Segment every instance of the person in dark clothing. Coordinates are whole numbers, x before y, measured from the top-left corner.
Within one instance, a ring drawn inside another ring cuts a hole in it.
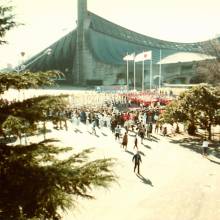
[[[86,122],[86,116],[87,118],[85,111],[81,111],[80,114],[80,121],[85,124]]]
[[[157,120],[155,127],[155,132],[157,135],[159,128],[159,122]]]
[[[134,150],[136,146],[137,151],[138,149],[138,141],[137,136],[136,134],[134,141]]]
[[[95,117],[96,128],[97,126],[99,129],[99,118],[97,114]]]
[[[133,157],[132,161],[134,162],[134,173],[136,169],[137,167],[138,172],[136,173],[140,174],[140,162],[142,162],[140,153],[137,151],[137,152]]]
[[[144,124],[139,130],[139,134],[141,138],[141,144],[143,144],[143,142],[145,134],[145,129]]]
[[[120,138],[120,129],[119,124],[115,129],[115,140],[119,140]]]
[[[127,132],[126,131],[123,137],[122,143],[122,147],[126,150],[127,150],[128,138]]]
[[[152,123],[149,123],[147,126],[147,136],[150,140],[152,131],[153,128]]]
[[[166,136],[167,134],[167,127],[164,127],[163,132],[163,136]]]

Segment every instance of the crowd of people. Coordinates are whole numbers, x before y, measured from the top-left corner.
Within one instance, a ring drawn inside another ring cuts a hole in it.
[[[163,111],[164,105],[162,105],[158,102],[153,102],[147,106],[141,106],[129,99],[127,95],[115,94],[97,94],[91,93],[77,96],[71,96],[69,109],[65,110],[65,112],[60,115],[65,115],[67,119],[71,120],[74,125],[79,125],[80,122],[85,124],[89,126],[90,124],[94,129],[99,128],[106,127],[110,129],[114,133],[122,128],[123,128],[128,132],[129,130],[134,131],[134,128],[138,130],[141,137],[143,137],[146,131],[147,138],[153,129],[153,124],[155,124],[155,133],[162,129],[162,126],[159,122],[159,117],[162,111]]]
[[[68,130],[66,120],[70,120],[76,132],[81,123],[84,124],[91,135],[97,135],[97,130],[109,129],[111,132],[114,138],[124,150],[127,150],[128,142],[133,142],[133,150],[138,152],[141,145],[146,137],[150,141],[152,137],[152,133],[164,135],[167,135],[167,130],[166,126],[160,123],[159,120],[160,115],[164,107],[164,105],[157,101],[157,102],[152,101],[149,105],[145,105],[143,106],[133,101],[131,97],[134,97],[134,94],[119,94],[87,92],[70,96],[69,101],[69,108],[62,112],[57,113],[66,119],[59,122],[55,121],[53,126],[57,129],[61,129],[64,127]],[[143,97],[142,92],[139,97]],[[131,138],[128,136],[135,136]],[[50,115],[55,113],[49,113]]]

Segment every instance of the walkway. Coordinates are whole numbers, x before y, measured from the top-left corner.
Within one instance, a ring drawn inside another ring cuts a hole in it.
[[[220,178],[220,165],[212,163],[201,155],[186,148],[181,147],[177,144],[170,142],[168,138],[157,135],[151,141],[145,140],[143,145],[139,144],[142,155],[141,176],[137,176],[133,171],[132,157],[133,151],[133,137],[129,136],[128,152],[125,152],[108,129],[101,131],[99,129],[96,136],[89,134],[86,127],[81,125],[78,132],[74,132],[72,127],[69,131],[55,131],[47,135],[47,137],[59,137],[64,144],[73,146],[76,151],[85,148],[95,147],[93,158],[113,157],[117,159],[118,163],[115,168],[115,172],[119,178],[117,184],[113,184],[109,189],[93,189],[93,194],[97,200],[90,200],[78,199],[78,207],[63,214],[65,220],[149,220],[201,220],[218,219],[220,215],[220,192],[219,188]]]

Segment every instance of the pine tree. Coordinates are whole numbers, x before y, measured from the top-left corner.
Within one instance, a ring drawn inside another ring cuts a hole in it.
[[[72,153],[72,148],[68,147],[59,147],[59,142],[56,140],[46,139],[38,143],[23,144],[19,144],[8,143],[8,136],[21,138],[25,135],[33,135],[39,132],[39,125],[41,122],[54,121],[66,120],[65,116],[55,115],[48,117],[47,111],[63,111],[66,107],[68,103],[65,95],[55,96],[46,95],[17,101],[9,102],[1,97],[0,102],[0,185],[0,219],[5,220],[25,220],[29,219],[36,220],[56,220],[61,219],[58,209],[65,210],[77,204],[77,197],[81,197],[90,199],[94,198],[92,191],[93,187],[108,187],[116,178],[112,170],[114,163],[114,159],[99,159],[92,162],[88,156],[92,153],[93,149],[88,149],[76,154]],[[11,88],[21,91],[24,89],[36,88],[53,85],[52,77],[56,77],[58,73],[53,71],[33,73],[29,72],[0,74],[0,96]],[[18,25],[15,21],[15,17],[13,13],[13,7],[0,5],[0,44],[6,43],[4,37],[7,31]],[[71,156],[64,160],[58,159],[59,154],[67,151],[71,152]]]
[[[18,25],[15,21],[15,15],[11,12],[13,11],[13,7],[12,6],[8,6],[2,5],[0,3],[0,45],[6,43],[5,39],[4,41],[3,39],[7,31],[11,30],[13,28]]]
[[[90,199],[95,198],[92,194],[92,189],[97,186],[104,187],[108,187],[116,178],[112,170],[114,163],[114,159],[100,159],[93,161],[89,160],[89,156],[93,151],[93,149],[88,149],[76,154],[72,153],[72,148],[68,147],[59,147],[59,142],[51,139],[42,141],[38,143],[16,145],[7,143],[6,135],[15,136],[21,138],[25,134],[34,135],[39,129],[38,123],[55,120],[66,120],[60,116],[53,116],[49,117],[45,114],[48,110],[59,111],[63,111],[68,104],[66,95],[54,96],[45,95],[27,99],[20,101],[8,102],[1,99],[0,106],[0,128],[3,138],[0,145],[0,219],[8,220],[27,219],[50,219],[54,220],[61,219],[58,209],[65,210],[77,204],[77,197],[82,197]],[[26,72],[21,74],[9,73],[0,75],[0,90],[2,94],[10,88],[15,88],[20,90],[29,88],[47,86],[53,84],[50,78],[54,72],[40,73],[34,73]],[[62,160],[57,159],[59,154],[70,151],[72,154],[68,159]]]

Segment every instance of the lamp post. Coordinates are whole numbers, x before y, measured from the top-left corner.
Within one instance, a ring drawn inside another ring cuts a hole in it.
[[[41,54],[33,60],[30,62],[26,64],[21,64],[23,65],[19,66],[16,68],[15,69],[16,72],[19,73],[22,71],[23,71],[29,66],[38,60],[42,57],[46,55],[51,55],[52,51],[52,50],[53,49],[49,48],[46,50]]]
[[[23,50],[20,54],[21,58],[21,61],[19,61],[20,65],[16,68],[15,69],[16,72],[18,73],[23,70],[24,66],[24,64],[23,66],[25,53]]]

